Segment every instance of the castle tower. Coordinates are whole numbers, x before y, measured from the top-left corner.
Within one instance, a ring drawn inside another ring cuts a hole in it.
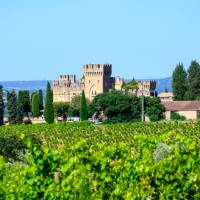
[[[119,90],[119,92],[122,88],[123,82],[124,82],[122,78],[118,76],[116,77],[115,78],[115,90]]]
[[[87,64],[83,66],[84,74],[85,90],[85,94],[88,99],[91,100],[98,94],[109,91],[112,87],[111,75],[112,71],[112,65],[108,64]]]
[[[76,76],[74,75],[60,75],[59,80],[56,80],[52,82],[53,94],[53,101],[56,102],[71,102],[71,100],[74,96],[79,95],[81,94],[81,90],[78,84],[77,85]]]
[[[142,81],[139,81],[138,84],[138,90],[139,88],[138,93],[137,95],[140,96],[144,95],[145,96],[155,96],[156,92],[155,90],[156,88],[156,81],[152,80],[146,80]]]

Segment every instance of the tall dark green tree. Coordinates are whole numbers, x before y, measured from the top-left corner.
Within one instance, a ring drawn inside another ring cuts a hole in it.
[[[96,115],[96,117],[101,118],[102,114],[106,116],[107,120],[104,122],[109,123],[117,123],[135,121],[140,121],[141,117],[141,110],[140,99],[137,97],[132,95],[128,95],[118,91],[111,91],[113,92],[108,92],[97,95],[92,102],[89,107],[89,111],[90,115]]]
[[[53,99],[53,95],[51,89],[50,83],[48,81],[47,84],[46,95],[45,106],[44,113],[45,121],[50,124],[54,122],[54,114]]]
[[[25,116],[28,116],[28,113],[31,112],[31,107],[30,96],[30,92],[28,90],[24,90],[24,112]]]
[[[24,93],[23,91],[19,91],[18,93],[17,102],[17,116],[16,118],[17,124],[22,124],[23,122],[24,114],[25,116],[24,109]]]
[[[4,108],[3,93],[3,88],[0,84],[0,126],[4,124]]]
[[[67,113],[69,109],[70,105],[68,103],[64,102],[57,102],[53,104],[54,106],[54,111],[55,115],[57,118],[62,117],[63,121],[66,121],[67,117]]]
[[[24,110],[24,92],[23,91],[19,91],[18,94],[18,108],[20,108],[23,112]]]
[[[172,88],[174,96],[174,100],[184,100],[186,95],[187,87],[187,74],[185,70],[183,65],[179,63],[176,67],[173,73],[172,78]]]
[[[85,94],[83,90],[82,92],[81,98],[80,113],[80,119],[81,121],[88,120],[88,115],[87,104]]]
[[[41,90],[40,89],[38,95],[39,93],[39,109],[40,111],[44,109],[43,102],[43,91]]]
[[[39,117],[40,112],[39,109],[39,95],[36,93],[35,93],[32,98],[32,107],[31,105],[32,109],[32,116],[35,117]]]
[[[190,100],[194,100],[199,98],[200,96],[200,66],[198,62],[194,60],[195,61],[192,61],[189,67],[188,72],[188,84],[187,99]]]
[[[9,114],[8,118],[9,124],[17,124],[18,122],[18,118],[17,120],[18,116],[17,101],[17,97],[15,92],[14,90],[10,92],[8,92],[7,97],[7,104],[8,116]]]
[[[20,92],[19,90],[18,97],[18,101],[19,109],[21,109],[24,116],[28,116],[28,113],[31,111],[30,106],[30,98],[29,91],[27,90],[21,90]]]
[[[81,95],[79,95],[75,96],[74,98],[72,98],[69,109],[68,110],[68,115],[72,117],[80,117],[80,111],[81,99]],[[86,97],[87,107],[88,107],[90,103],[90,102]]]
[[[156,97],[146,97],[145,100],[145,114],[149,117],[150,121],[158,121],[164,118],[164,115],[165,109],[163,104],[161,104],[160,98]]]

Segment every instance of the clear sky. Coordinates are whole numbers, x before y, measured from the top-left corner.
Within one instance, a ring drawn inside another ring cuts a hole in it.
[[[0,81],[13,80],[43,80],[57,79],[59,74],[76,74],[80,77],[82,73],[82,65],[88,63],[109,63],[113,64],[113,75],[120,75],[126,78],[158,78],[170,76],[176,64],[181,62],[187,67],[193,58],[200,62],[200,0],[0,0]]]

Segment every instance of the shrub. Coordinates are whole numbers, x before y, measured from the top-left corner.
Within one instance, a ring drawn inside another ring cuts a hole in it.
[[[179,113],[173,112],[171,114],[171,120],[177,120],[184,121],[186,119],[185,116],[180,115]]]

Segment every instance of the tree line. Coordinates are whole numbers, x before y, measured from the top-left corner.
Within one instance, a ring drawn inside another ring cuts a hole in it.
[[[0,86],[0,125],[4,125],[4,111],[6,107],[8,117],[8,121],[10,125],[14,124],[31,123],[29,116],[30,117],[37,117],[41,116],[44,108],[43,101],[43,91],[41,90],[34,92],[31,95],[29,90],[20,90],[17,94],[14,90],[10,91],[7,91],[6,100],[7,98],[7,103],[5,104],[3,97],[4,97],[3,92],[3,88],[4,87]],[[46,96],[46,100],[50,99],[52,95],[51,93],[50,96]],[[45,110],[47,109],[46,102],[45,103]],[[45,121],[47,117],[48,119],[48,115],[45,115]],[[46,86],[50,85],[48,82]]]
[[[187,71],[186,69],[185,69],[183,64],[181,63],[178,64],[173,72],[172,77],[172,89],[174,97],[174,100],[200,100],[200,64],[195,60],[193,60],[190,65]]]
[[[0,125],[4,125],[4,111],[6,107],[8,118],[9,125],[26,123],[31,123],[30,117],[37,118],[44,115],[45,121],[50,124],[54,122],[55,117],[63,117],[65,120],[67,116],[67,112],[70,112],[70,116],[80,116],[81,120],[85,120],[88,118],[87,109],[87,101],[83,91],[82,96],[74,98],[70,107],[67,103],[58,102],[60,103],[53,103],[53,93],[51,89],[51,86],[49,82],[47,82],[45,104],[44,106],[43,99],[43,91],[41,90],[34,92],[30,94],[30,91],[26,90],[22,90],[17,93],[13,90],[11,91],[7,91],[7,104],[5,105],[4,99],[3,88],[4,87],[0,86]]]
[[[81,120],[87,120],[88,117],[102,121],[105,123],[113,123],[128,122],[141,121],[141,97],[136,97],[138,96],[128,94],[125,92],[112,90],[113,91],[98,94],[91,102],[85,98],[84,91],[81,96],[77,96],[73,98],[71,103],[67,103],[61,102],[54,103],[54,109],[56,117],[64,119],[67,117],[74,116],[80,117]],[[159,98],[155,97],[145,97],[144,99],[145,115],[152,121],[156,121],[160,120],[164,118],[164,111],[165,111],[164,107],[161,103]]]

